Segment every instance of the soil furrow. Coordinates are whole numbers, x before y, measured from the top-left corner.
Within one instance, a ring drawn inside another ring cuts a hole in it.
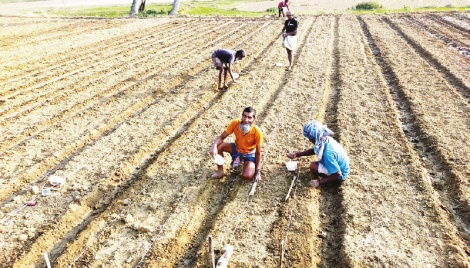
[[[441,24],[449,26],[454,29],[452,30],[454,31],[458,31],[463,32],[461,33],[468,36],[466,37],[470,37],[470,29],[465,27],[463,27],[446,19],[441,16],[443,15],[430,14],[429,16],[435,21],[436,21]]]
[[[417,47],[425,48],[439,63],[438,66],[441,65],[451,73],[450,77],[455,76],[452,83],[455,83],[459,81],[465,85],[460,89],[470,88],[470,66],[468,59],[455,51],[447,49],[447,45],[436,41],[434,37],[429,35],[426,29],[420,26],[419,22],[410,17],[390,17],[389,19],[394,22],[407,37],[417,44]],[[464,97],[470,94],[470,90],[466,90],[468,91],[462,93]]]
[[[44,133],[40,133],[35,139],[29,140],[22,147],[30,146],[31,150],[40,150],[43,155],[43,161],[38,162],[33,159],[27,159],[19,156],[19,151],[8,151],[3,154],[3,158],[0,161],[8,161],[12,167],[14,159],[17,163],[17,168],[1,171],[2,176],[6,177],[14,176],[18,176],[22,179],[8,182],[14,187],[3,187],[2,192],[2,196],[23,183],[28,183],[42,172],[53,166],[62,157],[66,158],[84,146],[121,122],[125,121],[126,117],[131,115],[142,108],[150,104],[159,94],[164,93],[173,87],[182,83],[193,74],[198,72],[207,66],[205,59],[208,57],[203,54],[198,54],[198,60],[190,54],[182,56],[189,58],[198,65],[193,65],[191,71],[182,75],[175,71],[182,65],[186,65],[184,60],[178,62],[166,70],[162,70],[151,76],[130,85],[103,101],[98,103],[100,108],[98,110],[96,105],[79,112],[69,121],[62,121],[53,128],[48,128],[46,132],[57,133],[56,135]],[[50,144],[43,139],[51,139],[54,138],[58,142],[58,137],[65,146],[61,151],[52,152],[48,151],[46,146],[43,150],[40,148]],[[153,79],[157,74],[161,77],[174,77],[172,83],[168,82],[164,84],[158,81]],[[70,132],[75,127],[83,124],[82,132]],[[203,51],[209,56],[212,49],[208,46]],[[116,114],[117,110],[116,103],[119,103],[122,111]],[[219,39],[213,39],[212,42],[205,44],[207,45],[217,41]],[[249,28],[245,28],[247,35],[250,30]],[[89,122],[94,122],[90,126]],[[226,42],[231,39],[229,37]]]
[[[207,174],[205,160],[207,157],[205,152],[202,160],[200,157],[201,152],[194,154],[194,159],[188,159],[192,164],[183,170],[190,169],[184,173],[196,174],[188,179],[198,181],[194,187],[192,185],[184,186],[186,188],[194,188],[190,197],[185,201],[184,206],[185,210],[170,217],[167,222],[162,223],[172,228],[160,236],[156,243],[156,249],[152,247],[151,251],[146,256],[151,256],[151,260],[144,262],[151,266],[166,267],[175,265],[185,255],[194,257],[194,247],[200,247],[198,243],[205,242],[206,226],[210,225],[213,217],[220,213],[220,207],[224,207],[220,203],[229,202],[231,198],[224,195],[229,191],[236,192],[240,186],[240,182],[234,184],[232,175],[228,182],[220,189],[219,184],[209,179],[210,174]],[[165,162],[171,162],[175,157],[182,154],[178,151],[181,146],[177,145],[172,145],[167,154],[174,157],[164,157],[154,164],[153,169],[161,169],[158,173],[163,173],[165,178],[172,175],[165,175]],[[278,32],[278,29],[271,28],[273,31],[261,33],[252,41],[246,47],[252,47],[263,48],[261,44],[268,38],[272,38],[273,34]],[[187,140],[196,140],[203,145],[200,140],[208,138],[195,133],[192,135],[197,135],[196,139],[191,137],[192,130],[188,130],[189,134],[176,143],[187,143]],[[172,180],[176,179],[175,183],[180,184],[187,184],[185,180],[186,175],[180,175],[180,178],[166,178]],[[253,59],[264,58],[263,54],[265,50],[264,49],[257,55],[253,55]],[[225,98],[227,94],[232,95],[237,93],[230,90],[222,96]],[[206,127],[205,119],[200,123],[198,119],[194,124],[202,124]],[[214,118],[218,118],[221,116],[204,115],[204,117]],[[178,264],[186,267],[187,259]],[[196,150],[201,151],[201,148],[187,148],[187,150]],[[209,185],[205,188],[203,183],[208,180]],[[194,81],[195,85],[201,82],[201,77],[199,81]],[[188,250],[189,243],[193,246]],[[135,205],[141,208],[141,203]],[[216,183],[217,188],[211,185]],[[250,79],[250,77],[245,77],[242,79]],[[197,170],[203,170],[203,174]],[[156,175],[148,175],[152,178]],[[222,105],[218,104],[215,106],[219,107]],[[165,191],[176,191],[173,189]],[[116,235],[123,231],[119,231]]]
[[[391,28],[397,32],[399,37],[403,38],[427,63],[440,73],[443,78],[446,79],[447,83],[451,86],[469,102],[470,102],[470,88],[453,74],[448,68],[441,64],[439,60],[430,53],[428,49],[421,46],[410,37],[403,32],[400,27],[393,23],[392,21],[385,17],[381,17]]]
[[[292,137],[275,147],[281,147],[273,153],[277,158],[278,169],[284,169],[285,155],[288,151],[299,151],[311,147],[310,143],[302,135],[303,125],[312,119],[324,120],[331,92],[331,81],[333,70],[335,35],[337,25],[336,18],[332,16],[320,17],[316,20],[318,25],[313,29],[306,46],[298,57],[299,71],[293,75],[293,80],[284,89],[288,97],[281,95],[278,101],[277,114],[284,109],[289,112],[289,107],[302,107],[294,118],[285,121],[283,128],[279,130],[279,137]],[[281,259],[279,252],[281,241],[285,242],[284,263],[287,267],[303,267],[316,266],[327,256],[327,252],[322,252],[321,247],[322,242],[321,235],[321,229],[320,210],[325,210],[319,206],[324,201],[320,196],[320,192],[306,188],[304,183],[312,179],[308,167],[311,160],[308,158],[297,160],[300,171],[300,176],[297,181],[288,203],[282,205],[279,214],[279,218],[274,224],[271,236],[275,244],[270,247],[270,251],[276,258],[275,263]],[[292,173],[282,174],[277,175],[282,177],[284,198],[292,178]],[[303,73],[301,69],[312,69],[313,73]],[[269,187],[266,191],[270,191]]]
[[[469,39],[467,14],[455,12],[433,13],[300,16],[299,37],[292,70],[285,70],[287,56],[279,35],[285,19],[275,16],[262,18],[161,16],[157,18],[117,19],[0,17],[0,126],[3,135],[0,142],[0,260],[4,267],[46,267],[43,254],[47,252],[54,267],[208,267],[207,236],[212,235],[217,259],[227,242],[235,247],[229,267],[470,267],[470,200],[468,150],[470,61],[465,55]],[[248,195],[253,182],[240,179],[239,170],[230,170],[230,156],[224,155],[227,176],[220,180],[210,179],[216,168],[208,151],[211,143],[247,105],[257,108],[257,123],[264,132],[262,179],[252,197]],[[342,185],[310,189],[306,183],[313,178],[308,166],[316,157],[299,157],[297,172],[286,171],[287,152],[304,150],[313,146],[302,134],[303,126],[313,118],[322,121],[335,131],[334,137],[346,149],[351,160],[350,175]],[[210,54],[219,47],[245,50],[246,57],[232,66],[241,77],[226,90],[217,90],[217,73],[210,61]],[[52,189],[49,196],[41,196],[41,190],[54,175],[66,178],[65,185]],[[294,178],[288,202],[284,200]]]
[[[452,207],[456,207],[460,208],[454,213],[461,219],[456,222],[460,222],[459,229],[464,231],[463,234],[469,230],[469,226],[462,226],[462,223],[468,223],[470,209],[468,201],[462,202],[462,198],[468,195],[468,187],[458,182],[465,179],[465,173],[469,172],[470,170],[463,165],[454,162],[460,157],[466,159],[465,155],[458,156],[458,152],[453,148],[448,145],[443,148],[438,148],[444,145],[435,144],[437,139],[432,137],[434,133],[427,131],[419,115],[423,113],[416,107],[415,102],[412,97],[419,98],[419,93],[416,97],[407,92],[407,86],[400,84],[400,86],[395,86],[399,92],[400,102],[407,101],[405,102],[407,113],[404,117],[408,117],[413,123],[413,127],[419,135],[420,140],[424,149],[431,157],[423,162],[427,165],[435,167],[429,172],[435,174],[433,181],[438,189],[445,185],[443,193],[444,201],[449,200],[450,204],[449,209],[449,213],[454,214]],[[468,128],[468,116],[458,110],[456,115],[453,118],[458,125],[463,124],[463,128]],[[447,112],[441,116],[443,118],[438,121],[446,121],[452,109],[447,110],[446,108],[440,105],[439,109]],[[405,41],[409,44],[411,41],[403,35],[401,31],[392,25],[391,28],[398,32],[400,36],[404,37]],[[456,105],[461,107],[465,110],[468,110],[468,106],[458,104],[459,98],[448,97],[456,101]],[[450,155],[446,157],[447,151],[451,151],[457,154],[454,156]],[[446,176],[442,176],[436,169],[444,172]],[[398,81],[400,81],[398,74],[395,74]],[[389,26],[390,21],[385,20]],[[458,146],[458,140],[454,146]],[[426,61],[428,57],[423,57]],[[455,84],[450,81],[450,85]],[[458,157],[454,161],[453,157]],[[466,98],[467,102],[470,98]],[[465,89],[470,92],[468,88]],[[460,175],[456,174],[462,172]],[[425,94],[429,97],[429,94]],[[411,47],[416,48],[412,45]]]
[[[344,228],[345,224],[341,216],[344,214],[342,190],[336,185],[328,187],[324,187],[321,192],[319,198],[320,228],[318,236],[322,238],[320,248],[321,253],[319,267],[341,267],[343,264],[337,253],[342,251]],[[339,80],[341,76],[340,61],[341,49],[339,46],[339,18],[336,16],[335,25],[333,59],[333,63],[331,76],[330,95],[326,109],[325,118],[317,118],[326,124],[335,134],[336,139],[341,143],[341,140],[337,137],[341,137],[341,126],[338,126],[337,116],[338,104],[341,94],[341,81]]]
[[[163,143],[166,139],[167,138],[163,138],[167,135],[164,133],[172,133],[175,131],[179,132],[182,131],[177,129],[175,130],[170,129],[175,127],[174,126],[178,126],[182,119],[183,120],[187,120],[190,118],[186,119],[184,118],[186,117],[179,116],[178,120],[173,123],[176,124],[170,128],[165,127],[165,128],[159,127],[159,125],[153,126],[153,124],[151,128],[155,128],[159,131],[155,132],[159,134],[155,137],[153,137],[154,140],[149,144],[150,148],[157,148],[162,145],[162,141]],[[140,159],[147,154],[153,150],[146,147],[144,147],[139,150],[142,152],[130,152],[127,154],[132,155],[137,155],[141,156],[137,158],[133,157],[131,162],[128,163],[124,162],[118,166],[124,165],[123,167],[118,169],[119,170],[114,173],[118,173],[122,175],[119,176],[125,176],[129,171],[124,167],[128,166],[130,167],[137,164],[142,160],[138,160]],[[102,194],[103,189],[105,189],[110,185],[114,184],[113,180],[117,179],[112,176],[108,181],[104,181],[100,183],[100,187],[95,189],[92,193],[88,194],[89,197],[87,198],[88,202],[95,203],[98,201],[93,201],[96,197]],[[51,240],[50,238],[52,237],[56,237],[61,235],[56,233],[51,234],[45,235],[39,239],[38,240],[32,247],[31,252],[28,256],[30,255],[34,257],[36,252],[35,248],[50,245]],[[63,219],[57,221],[60,223],[60,222],[66,226],[71,225],[68,222],[67,218],[75,217],[79,217],[80,213],[83,213],[90,209],[88,209],[86,204],[83,204],[84,208],[85,209],[78,209],[79,213],[78,215],[74,215],[73,213],[70,215],[65,215]],[[200,93],[194,92],[193,91],[194,87],[192,88],[187,89],[191,91],[189,96],[188,93],[175,96],[176,97],[181,98],[181,97],[185,98],[192,97],[186,101],[193,101],[194,99]],[[188,115],[192,113],[192,109],[186,109],[188,105],[180,105],[181,100],[175,103],[181,108],[178,109],[184,109],[184,112]],[[214,92],[210,86],[205,88],[206,93],[205,91],[206,96],[209,96],[213,94],[214,94]],[[201,103],[205,104],[208,97],[204,97],[193,104],[196,105],[200,105]],[[161,105],[167,105],[163,102],[158,105],[154,105],[152,106],[152,110],[159,109],[157,108]],[[163,117],[158,116],[159,120],[163,120],[162,124],[163,123],[166,122],[166,118],[168,118],[167,116],[161,115]],[[103,166],[99,169],[103,169],[105,168],[111,170],[111,171],[116,169],[111,166],[106,165],[106,167]],[[129,142],[129,141],[125,143],[127,147],[131,147],[134,146],[132,141]],[[139,125],[134,125],[137,129],[133,131],[129,132],[132,133],[138,133]],[[31,260],[30,257],[25,257],[24,260],[26,262]],[[103,157],[105,158],[109,158],[111,156],[107,156],[108,153],[104,153]],[[89,153],[85,151],[81,154],[85,156],[82,157],[85,157]],[[129,137],[121,136],[127,140],[127,139],[133,137]],[[86,176],[86,174],[79,174],[80,178],[82,176]],[[252,30],[251,33],[256,34],[256,33],[257,32]],[[134,119],[138,122],[143,119]],[[108,161],[111,159],[104,159],[102,161]],[[121,132],[120,128],[116,130],[116,131]],[[114,146],[107,146],[108,148],[112,148]],[[86,172],[87,174],[93,171],[91,171],[91,170]],[[168,111],[168,113],[175,112],[173,111]],[[118,134],[113,134],[113,136],[120,135]],[[206,51],[202,51],[201,53],[206,53]],[[152,111],[147,111],[146,114],[147,114]],[[146,128],[150,131],[150,127]],[[99,143],[105,142],[103,141],[99,141]],[[86,163],[84,163],[83,166],[86,166]],[[94,148],[97,145],[93,145]],[[111,162],[115,162],[117,160],[115,160]],[[62,167],[66,169],[66,166]],[[153,120],[157,119],[158,118],[154,118]],[[46,240],[47,236],[49,239]],[[85,214],[87,213],[83,214],[81,215],[87,215]],[[103,199],[107,199],[105,198],[100,198]],[[207,93],[211,94],[207,95]],[[177,114],[174,116],[178,116]],[[69,163],[73,163],[72,161]],[[105,175],[103,174],[103,176],[107,176]],[[120,180],[122,179],[118,179],[118,181]],[[99,190],[101,189],[101,193]],[[188,121],[191,122],[192,120]],[[126,133],[126,130],[122,130],[125,131]],[[148,133],[151,134],[152,132]],[[93,174],[92,172],[90,175]],[[121,144],[121,142],[118,143]],[[119,142],[119,137],[118,140]],[[125,157],[127,156],[122,156]],[[92,175],[95,176],[97,175]],[[45,242],[48,241],[50,242]]]
[[[419,159],[416,152],[406,152],[407,150],[411,151],[413,148],[398,147],[406,138],[405,133],[407,132],[406,127],[411,125],[419,126],[419,119],[416,115],[413,105],[410,101],[405,92],[404,86],[400,82],[400,75],[396,72],[406,69],[405,65],[395,69],[395,64],[390,65],[390,60],[384,52],[384,46],[379,46],[385,44],[383,39],[385,35],[389,38],[394,34],[385,32],[385,26],[375,29],[370,29],[380,25],[377,21],[372,18],[369,17],[360,19],[362,24],[364,33],[371,48],[374,53],[377,64],[381,66],[382,72],[397,106],[399,113],[404,125],[404,130],[398,134],[393,134],[391,141],[393,142],[392,148],[403,153],[398,154],[398,161],[411,166],[402,166],[401,170],[396,171],[408,185],[405,185],[405,194],[413,197],[410,201],[410,209],[416,209],[416,216],[409,216],[407,220],[415,219],[422,228],[422,232],[425,232],[421,236],[425,245],[428,249],[429,258],[438,263],[448,263],[453,257],[445,254],[448,250],[452,250],[455,255],[460,257],[456,259],[455,265],[460,265],[465,262],[465,258],[461,255],[466,245],[458,237],[457,231],[450,221],[449,216],[442,208],[442,203],[435,193],[430,180],[426,172],[421,171],[419,167],[423,165]],[[389,126],[395,125],[393,117],[386,120]],[[385,260],[376,252],[377,260],[379,263]],[[374,212],[370,218],[378,221],[377,212]],[[451,241],[441,237],[443,235],[453,237]],[[377,31],[383,31],[379,39],[376,33]],[[406,49],[402,48],[399,50],[405,53]],[[415,175],[418,180],[411,180]],[[405,58],[410,59],[410,53]],[[401,241],[401,247],[405,241]],[[406,261],[401,259],[395,261]],[[389,113],[384,110],[384,114]],[[397,41],[392,43],[396,45]],[[373,236],[379,236],[377,233]],[[378,198],[374,198],[375,202]]]
[[[103,72],[100,68],[108,62],[123,61],[114,65],[122,66],[128,63],[131,53],[137,59],[141,60],[152,55],[153,51],[170,46],[171,43],[178,43],[187,38],[197,34],[193,29],[182,31],[177,28],[169,31],[157,32],[153,35],[149,37],[148,35],[135,41],[136,36],[130,41],[123,44],[113,45],[109,45],[104,48],[96,47],[94,51],[89,51],[85,56],[68,61],[64,63],[59,60],[56,61],[62,63],[57,66],[48,67],[21,79],[15,79],[11,85],[5,84],[2,90],[1,96],[5,99],[10,99],[7,104],[17,101],[14,97],[18,95],[25,95],[24,93],[28,92],[27,97],[33,99],[38,93],[45,94],[41,88],[47,86],[52,88],[51,84],[59,82],[66,85],[66,79],[74,79],[83,83],[81,75],[87,71],[92,71],[95,73]],[[150,46],[154,44],[150,52],[140,48]]]
[[[443,19],[449,20],[458,25],[465,28],[466,29],[470,29],[470,19],[469,17],[459,13],[453,13],[449,14],[446,14],[446,15]]]
[[[442,41],[445,45],[453,48],[461,54],[468,59],[470,59],[470,48],[468,47],[463,46],[457,42],[442,34],[435,30],[431,27],[421,22],[415,18],[411,16],[406,16],[406,18],[415,24],[429,32],[429,33],[437,39]]]
[[[297,100],[292,94],[298,87],[296,75],[302,72],[302,56],[305,49],[309,49],[308,44],[310,34],[313,34],[313,21],[300,18],[301,24],[299,32],[299,46],[296,51],[293,69],[288,72],[272,70],[274,77],[280,77],[275,85],[273,80],[264,91],[271,89],[271,93],[263,97],[253,93],[250,101],[264,107],[258,113],[258,125],[264,129],[265,135],[265,142],[263,148],[263,181],[258,185],[255,195],[251,197],[248,196],[252,182],[243,182],[242,188],[238,191],[231,202],[226,205],[219,217],[213,218],[212,226],[206,230],[206,236],[211,233],[214,238],[214,247],[218,250],[227,243],[234,245],[236,256],[232,256],[231,265],[240,266],[251,265],[273,267],[276,262],[274,258],[276,251],[272,249],[280,242],[270,234],[274,225],[279,219],[279,203],[290,182],[290,176],[284,172],[279,171],[279,160],[287,149],[283,146],[277,149],[276,145],[280,129],[285,127],[285,118],[278,115],[286,112],[283,108],[288,105],[287,100],[291,102]],[[207,252],[204,247],[198,251],[196,267],[207,267]],[[275,59],[280,63],[285,56],[285,49],[277,49],[270,52],[266,58]],[[253,71],[255,76],[259,74],[273,76],[272,74],[267,74],[262,68],[253,66]],[[269,64],[275,64],[270,60],[263,59]],[[271,257],[258,257],[267,253]],[[256,224],[261,217],[263,219],[261,224]],[[243,202],[244,206],[235,206]],[[254,238],[254,242],[246,242]],[[258,84],[264,84],[261,80]]]
[[[29,62],[36,62],[45,64],[46,66],[49,65],[47,58],[54,57],[57,55],[63,55],[67,58],[77,50],[79,50],[83,47],[91,47],[96,44],[107,40],[119,34],[135,32],[136,28],[155,25],[156,21],[150,20],[146,20],[142,21],[138,20],[131,20],[131,23],[126,22],[120,26],[111,27],[105,30],[87,32],[81,35],[73,36],[68,37],[67,42],[63,42],[63,40],[55,40],[48,43],[33,44],[21,47],[21,49],[9,52],[0,53],[1,58],[15,59],[15,61],[4,61],[2,67],[6,71],[2,71],[2,75],[5,77],[14,77],[24,72],[27,72],[31,70],[28,65]]]
[[[180,225],[179,223],[175,225],[176,224],[169,224],[175,221],[179,221],[186,222],[191,221],[191,228],[188,227],[189,231],[193,232],[196,230],[200,229],[202,227],[197,227],[201,224],[202,224],[199,220],[195,220],[194,222],[187,218],[190,214],[186,214],[191,212],[187,212],[182,215],[181,214],[173,215],[172,216],[170,222],[165,225],[169,226],[173,226],[169,232],[164,236],[168,237],[165,239],[171,239],[171,233],[179,232],[178,230],[183,226],[187,226],[184,224]],[[161,173],[165,174],[165,177],[169,177],[168,171],[165,171],[164,166],[165,168],[165,163],[171,162],[173,160],[181,154],[177,152],[173,152],[169,151],[168,154],[169,155],[173,157],[161,157],[164,159],[159,159],[158,164],[152,169],[163,169]],[[196,170],[200,170],[200,168],[198,168],[200,165],[207,166],[207,164],[204,164],[207,158],[206,154],[204,152],[204,156],[201,160],[201,158],[188,159],[192,164],[183,169],[185,170],[189,169],[188,173],[193,173],[192,169]],[[257,45],[255,46],[252,44],[246,47],[260,47],[261,42],[262,44],[270,35],[272,39],[273,34],[276,33],[277,34],[280,28],[275,27],[277,28],[272,30],[275,30],[273,31],[267,32],[260,35],[254,40],[252,41],[257,43]],[[196,199],[201,199],[200,202],[207,202],[207,197],[205,197],[208,191],[213,193],[214,194],[218,193],[220,189],[214,188],[209,186],[206,190],[202,190],[201,194],[204,196],[200,197],[196,196],[191,200]],[[199,205],[199,202],[197,205],[193,205],[191,201],[187,201],[190,203],[190,206],[187,205],[183,206],[187,209],[184,211],[191,211],[196,208],[196,212],[197,211],[201,210],[198,208],[203,207],[203,204]],[[209,183],[213,183],[211,179],[208,179],[208,175],[211,173],[207,174],[206,168],[202,168],[205,174],[200,174],[200,172],[199,171],[197,176],[198,180],[204,179],[204,181],[209,180]],[[176,252],[181,252],[180,254],[184,254],[180,251],[186,247],[181,248],[173,243],[169,244],[165,243],[162,245],[170,245],[174,248],[173,251]],[[167,180],[172,180],[176,179],[178,180],[174,182],[180,184],[180,182],[179,181],[183,179],[181,183],[185,183],[184,182],[184,178],[180,178],[176,177],[178,178],[167,178]],[[164,258],[169,258],[170,256],[166,256],[166,255],[150,253],[151,254],[158,256],[162,257],[161,258],[160,260],[156,260],[153,262],[157,261],[157,262]],[[211,115],[204,115],[204,117],[215,118],[222,118],[221,115],[215,115],[209,114]],[[181,231],[184,233],[180,233],[183,241],[187,241],[189,240],[185,240],[188,236],[184,234],[187,231],[183,230]],[[185,139],[193,140],[193,138],[191,138],[191,133],[197,134],[198,138],[200,135],[196,133],[198,132],[189,131],[188,135],[190,136]],[[233,93],[230,89],[226,94],[229,94],[233,96],[228,98],[230,99],[229,100],[234,96],[232,95],[237,94],[235,90]],[[206,208],[208,209],[217,211],[217,204],[213,204],[214,208]],[[252,57],[257,58],[267,58],[259,55],[255,55]],[[201,212],[198,214],[193,216],[197,218],[203,217],[203,215],[198,215],[203,212]],[[206,127],[205,119],[198,124],[202,124]],[[171,264],[170,260],[167,260],[166,264],[161,264],[164,265],[171,265]],[[177,256],[172,256],[170,257],[175,261],[177,261]],[[198,185],[198,189],[204,185],[199,185],[203,182],[198,182],[197,185]],[[211,127],[211,132],[213,131],[217,131],[218,133],[218,129],[213,129],[215,128]],[[182,139],[182,141],[178,141],[178,143],[188,143]],[[176,148],[181,148],[180,146],[176,145],[173,146]],[[225,104],[223,105],[219,104],[216,106],[225,106]],[[202,154],[200,153],[196,153],[194,156]],[[209,137],[201,137],[201,138],[206,139]],[[179,172],[176,175],[180,172],[176,169],[171,169]],[[201,142],[200,138],[197,139],[200,143]],[[196,194],[200,191],[195,191],[195,195]],[[226,97],[228,95],[224,95],[224,100]],[[195,149],[187,148],[189,150],[193,150]],[[250,79],[251,76],[246,78],[246,79]],[[178,239],[178,243],[180,243],[180,239]],[[149,175],[149,177],[155,177],[150,175]],[[189,178],[193,180],[196,178]],[[159,185],[155,185],[156,188]],[[236,85],[238,86],[236,87],[240,86],[242,85]],[[137,205],[141,206],[142,205],[136,204]],[[175,190],[171,190],[172,192]],[[201,222],[205,222],[207,221],[203,221]],[[270,66],[272,66],[271,63]],[[201,120],[196,121],[197,122]],[[196,80],[195,83],[197,82]],[[194,235],[193,233],[192,236]]]
[[[48,29],[41,31],[35,31],[34,34],[24,35],[16,35],[12,38],[17,42],[9,43],[5,52],[9,50],[18,50],[18,48],[32,44],[47,43],[59,39],[66,39],[74,35],[79,35],[91,31],[96,31],[110,28],[111,27],[120,26],[123,24],[120,22],[113,22],[105,24],[99,23],[98,25],[96,20],[90,20],[86,21],[71,21],[71,23],[64,24],[52,29]]]
[[[5,85],[14,83],[18,86],[26,87],[27,86],[32,86],[30,81],[42,81],[37,77],[42,77],[46,79],[50,77],[46,71],[50,71],[60,73],[70,71],[84,63],[89,64],[94,61],[101,60],[103,58],[96,58],[101,55],[107,58],[113,56],[114,49],[118,47],[124,48],[128,48],[138,44],[139,42],[148,40],[153,38],[161,32],[165,36],[167,31],[158,29],[155,33],[148,34],[149,28],[160,26],[157,24],[151,24],[138,31],[134,31],[129,33],[126,32],[118,37],[111,37],[104,42],[99,42],[99,44],[95,44],[83,46],[79,50],[72,54],[68,52],[56,55],[50,58],[45,62],[40,61],[34,62],[34,65],[27,65],[32,69],[28,70],[23,70],[21,74],[13,77],[9,76],[5,78]],[[178,26],[169,29],[170,32],[177,31],[176,37],[177,36],[186,32],[181,30],[182,29],[192,30],[187,24],[182,22],[173,22],[173,24],[178,24]],[[160,39],[161,42],[171,37],[171,35],[165,37]],[[21,80],[21,83],[17,82]]]
[[[81,21],[66,20],[54,19],[47,19],[49,20],[34,21],[30,21],[23,23],[4,23],[2,24],[5,30],[0,33],[0,47],[16,48],[21,45],[25,45],[33,42],[37,42],[37,37],[46,38],[48,34],[52,34],[56,32],[61,30],[62,27],[67,27],[79,25],[81,26]],[[25,27],[26,24],[29,27]]]
[[[144,81],[158,76],[160,71],[177,62],[193,52],[201,49],[207,42],[201,42],[193,42],[192,46],[188,46],[180,51],[177,56],[169,57],[165,55],[159,57],[160,61],[142,67],[143,62],[149,61],[150,56],[145,57],[133,62],[126,68],[121,68],[108,73],[103,77],[96,78],[91,84],[85,84],[81,90],[76,85],[72,88],[68,90],[63,89],[57,92],[59,96],[39,102],[39,104],[34,103],[34,106],[15,115],[0,123],[5,129],[4,141],[0,147],[2,151],[23,141],[31,138],[39,132],[49,127],[54,124],[103,102],[107,99],[123,93],[128,89]],[[171,50],[171,48],[162,48],[154,52],[161,54]],[[43,110],[50,110],[54,106],[62,109],[56,109],[52,112],[44,113]],[[29,124],[28,118],[35,118],[36,124],[34,125]],[[177,43],[174,47],[173,51],[177,52],[176,48],[185,44],[183,43]],[[217,30],[222,33],[227,29],[222,28]],[[98,83],[103,80],[107,83]],[[17,108],[24,108],[24,103],[23,105]],[[38,120],[41,116],[45,119]],[[35,99],[36,102],[42,99]],[[138,77],[134,74],[138,72]],[[101,88],[106,88],[100,90],[97,86]],[[116,67],[110,67],[111,70]]]

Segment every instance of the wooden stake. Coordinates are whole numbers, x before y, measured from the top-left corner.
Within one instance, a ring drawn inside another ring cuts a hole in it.
[[[51,268],[51,266],[49,258],[47,252],[44,253],[44,257],[47,267],[47,268]]]
[[[211,268],[215,268],[215,259],[213,245],[212,241],[212,237],[210,234],[208,238],[209,248],[210,265]]]
[[[290,193],[294,184],[294,183],[296,179],[296,177],[294,177],[292,181],[289,189],[287,194],[285,198],[285,201],[287,201],[290,195]]]
[[[250,196],[253,195],[254,195],[257,185],[257,181],[255,181],[252,186],[249,194]]]
[[[284,240],[282,240],[281,245],[281,252],[280,256],[281,255],[280,259],[279,268],[282,268],[282,266],[284,259],[284,242],[285,244]]]
[[[216,268],[226,268],[228,267],[228,263],[230,258],[233,253],[234,246],[232,246],[229,244],[228,244],[224,246],[221,251],[223,254],[218,260]]]

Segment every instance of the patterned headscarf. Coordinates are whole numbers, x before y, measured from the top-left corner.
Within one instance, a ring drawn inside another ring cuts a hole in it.
[[[327,139],[328,136],[334,134],[331,130],[327,128],[327,126],[315,120],[313,120],[305,125],[303,131],[303,135],[310,140],[315,140],[314,151],[318,158],[320,161],[323,155],[324,143]]]

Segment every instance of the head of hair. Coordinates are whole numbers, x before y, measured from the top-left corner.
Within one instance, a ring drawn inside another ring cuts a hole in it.
[[[241,58],[245,57],[245,53],[244,50],[241,49],[241,50],[236,51],[235,57],[236,56],[237,58]]]
[[[253,116],[256,117],[256,111],[253,107],[249,106],[250,107],[247,107],[243,110],[242,115],[246,112],[251,113],[253,113]]]
[[[294,13],[290,11],[287,11],[286,14],[286,16],[290,16],[289,15],[293,17],[294,17]]]

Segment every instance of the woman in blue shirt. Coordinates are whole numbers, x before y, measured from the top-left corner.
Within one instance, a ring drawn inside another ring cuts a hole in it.
[[[296,152],[288,153],[287,156],[292,159],[303,156],[316,155],[318,160],[310,164],[310,171],[315,175],[319,175],[321,178],[317,180],[311,180],[307,185],[315,188],[327,183],[344,181],[349,173],[349,158],[343,147],[329,135],[335,134],[321,123],[314,120],[304,126],[303,134],[308,140],[314,144],[313,148],[300,152]]]

